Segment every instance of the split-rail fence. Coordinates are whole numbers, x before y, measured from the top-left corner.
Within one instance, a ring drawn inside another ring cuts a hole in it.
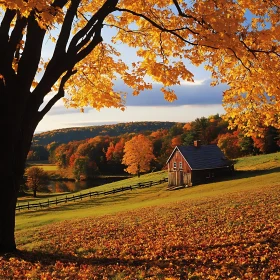
[[[107,195],[114,194],[130,190],[142,188],[146,188],[161,184],[168,181],[168,178],[164,178],[158,181],[151,181],[139,183],[133,185],[117,188],[111,190],[105,191],[90,191],[86,193],[75,194],[71,195],[66,195],[65,197],[61,198],[55,197],[57,198],[50,200],[49,198],[47,201],[35,203],[30,203],[30,202],[23,204],[18,204],[16,207],[16,211],[29,210],[39,210],[43,208],[46,208],[63,203],[74,201],[74,202],[79,201],[85,198],[89,198],[96,197],[103,195]]]

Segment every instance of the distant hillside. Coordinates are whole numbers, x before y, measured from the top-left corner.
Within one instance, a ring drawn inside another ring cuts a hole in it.
[[[113,136],[117,136],[128,133],[137,133],[149,131],[155,131],[159,129],[170,129],[177,122],[131,122],[127,123],[123,123],[108,125],[96,126],[82,127],[78,127],[59,129],[35,134],[32,141],[38,145],[46,145],[53,142],[62,143],[67,143],[73,141],[83,140],[88,138],[92,138],[96,136],[106,136],[104,135]]]

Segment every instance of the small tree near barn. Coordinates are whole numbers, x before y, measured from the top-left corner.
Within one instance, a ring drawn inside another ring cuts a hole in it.
[[[49,180],[48,174],[41,168],[37,167],[31,167],[27,169],[26,173],[27,177],[27,181],[26,184],[28,187],[29,188],[33,190],[33,197],[35,197],[37,196],[37,192],[40,188],[45,187]]]

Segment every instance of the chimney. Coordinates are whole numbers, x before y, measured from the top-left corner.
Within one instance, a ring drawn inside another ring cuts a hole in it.
[[[195,147],[199,148],[201,145],[201,140],[195,140],[194,143],[194,147]]]

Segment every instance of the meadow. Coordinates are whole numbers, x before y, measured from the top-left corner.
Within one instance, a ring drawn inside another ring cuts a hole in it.
[[[223,181],[170,191],[167,190],[167,183],[146,189],[139,189],[109,196],[88,199],[78,203],[71,203],[37,211],[26,211],[16,215],[16,236],[19,253],[0,256],[0,279],[175,279],[280,279],[280,188],[280,154],[274,154],[237,159],[235,175]],[[130,179],[94,188],[108,189],[137,182],[161,179],[166,176],[166,172],[162,171]]]

